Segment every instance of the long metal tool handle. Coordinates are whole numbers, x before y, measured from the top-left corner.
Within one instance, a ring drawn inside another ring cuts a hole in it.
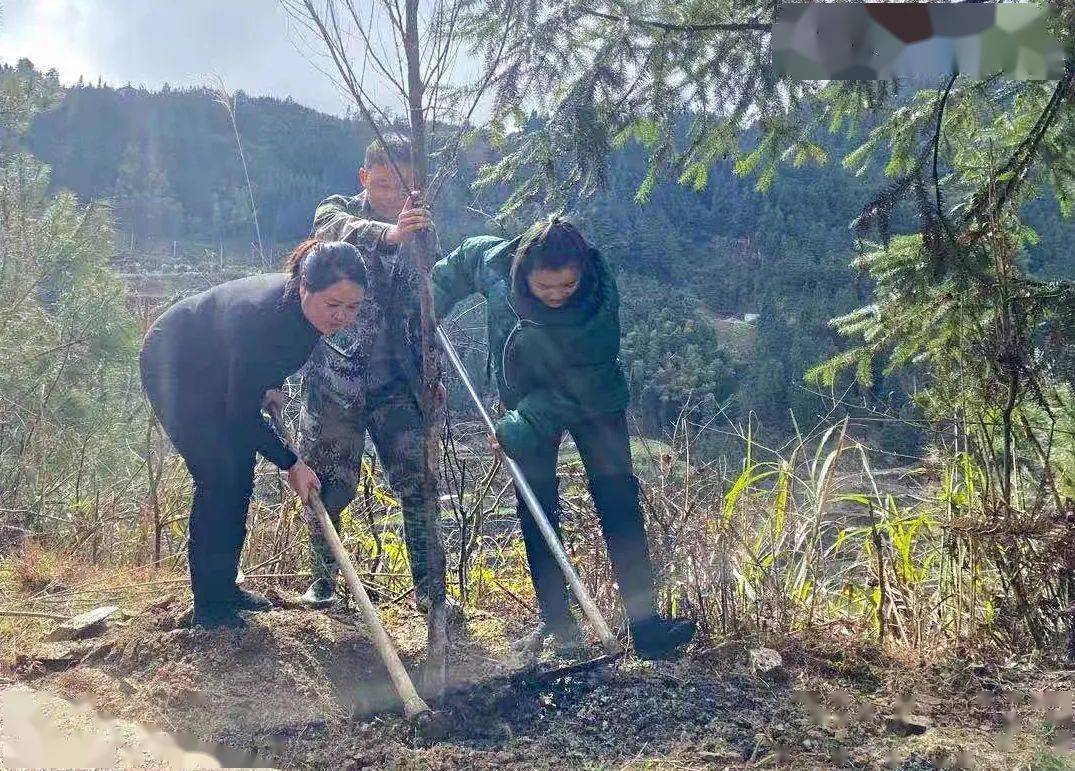
[[[372,635],[375,646],[403,703],[405,713],[409,718],[430,712],[430,708],[417,692],[380,618],[376,608],[364,587],[318,493],[314,491],[307,505],[323,535],[336,562],[340,567],[349,590],[356,599],[364,620]],[[296,445],[287,431],[278,407],[274,405],[268,410],[280,434],[294,449]]]
[[[622,647],[610,629],[570,561],[555,531],[552,527],[541,505],[517,463],[504,453],[503,460],[525,501],[529,510],[584,614],[596,632],[603,648],[610,654],[622,653]],[[437,326],[438,339],[476,406],[489,432],[495,432],[494,423],[475,388],[457,351],[442,327]]]

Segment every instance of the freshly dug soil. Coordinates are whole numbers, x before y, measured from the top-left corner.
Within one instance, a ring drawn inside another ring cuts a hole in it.
[[[166,731],[186,748],[215,754],[225,765],[347,769],[503,769],[738,768],[783,766],[793,768],[1067,768],[1071,755],[1073,672],[1026,661],[915,663],[888,661],[866,644],[852,642],[784,645],[782,666],[764,674],[753,667],[747,647],[734,641],[711,648],[699,645],[678,662],[643,663],[631,658],[550,679],[551,661],[534,668],[513,668],[505,642],[526,624],[470,610],[466,628],[455,628],[450,637],[452,685],[437,709],[434,731],[404,719],[381,662],[354,611],[278,610],[253,616],[247,631],[210,631],[182,626],[183,603],[164,600],[93,639],[40,647],[19,662],[18,673],[36,688],[91,702],[100,713]],[[425,639],[424,618],[404,607],[385,608],[384,619],[419,687]]]

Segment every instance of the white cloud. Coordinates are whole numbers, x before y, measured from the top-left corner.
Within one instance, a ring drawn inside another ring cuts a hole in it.
[[[55,68],[62,73],[84,73],[93,69],[92,58],[84,45],[78,42],[91,37],[86,25],[85,5],[73,0],[40,0],[36,2],[5,3],[0,14],[0,58],[9,61],[24,57],[29,58],[41,69]],[[78,80],[76,75],[64,80]]]
[[[57,68],[64,83],[74,83],[82,76],[87,82],[102,80],[117,87],[128,83],[157,90],[166,82],[174,87],[204,85],[214,76],[220,76],[230,90],[242,90],[251,95],[290,96],[296,101],[326,112],[342,115],[350,101],[322,70],[332,70],[332,64],[306,30],[289,17],[280,0],[0,0],[0,61],[11,63],[26,56],[40,69]],[[394,43],[386,20],[372,16],[380,55],[395,67],[395,55],[383,48]],[[406,112],[387,86],[373,92],[380,106],[397,115]],[[460,62],[456,69],[459,79],[475,77],[478,62]],[[365,50],[356,43],[355,57]],[[373,67],[368,63],[372,82]]]
[[[252,95],[290,96],[301,103],[332,113],[343,113],[347,102],[330,80],[308,61],[317,55],[297,39],[285,12],[276,0],[57,0],[0,0],[0,59],[10,63],[26,56],[40,69],[57,68],[64,83],[74,83],[80,76],[93,83],[99,78],[114,85],[130,84],[155,89],[167,82],[174,86],[204,85],[210,76],[219,75],[230,89],[241,89]]]

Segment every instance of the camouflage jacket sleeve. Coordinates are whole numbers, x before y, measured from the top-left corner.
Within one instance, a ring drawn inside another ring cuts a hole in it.
[[[323,240],[346,241],[364,250],[386,250],[392,248],[383,242],[384,236],[390,225],[386,223],[371,219],[362,211],[359,197],[350,198],[340,195],[333,195],[320,202],[315,211],[313,226],[313,236]]]

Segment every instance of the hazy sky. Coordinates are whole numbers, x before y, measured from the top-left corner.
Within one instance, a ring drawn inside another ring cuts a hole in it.
[[[9,63],[26,56],[40,69],[57,68],[64,83],[74,83],[80,76],[95,83],[99,76],[112,85],[143,85],[154,90],[166,82],[174,86],[204,85],[210,75],[220,75],[230,90],[242,90],[252,95],[290,96],[297,101],[326,112],[341,114],[347,110],[347,100],[316,66],[329,67],[301,28],[293,22],[277,0],[0,0],[0,60]]]

